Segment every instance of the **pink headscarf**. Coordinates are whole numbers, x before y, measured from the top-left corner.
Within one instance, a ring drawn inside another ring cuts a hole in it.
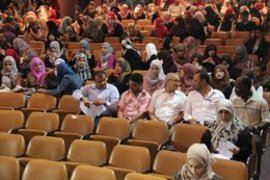
[[[30,66],[31,74],[36,77],[36,84],[40,86],[40,87],[44,86],[45,81],[46,69],[44,62],[38,57],[35,57],[31,59]],[[37,64],[41,64],[41,68],[40,71],[37,71],[35,67]]]

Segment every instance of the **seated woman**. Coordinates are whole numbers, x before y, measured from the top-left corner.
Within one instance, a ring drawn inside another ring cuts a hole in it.
[[[2,83],[0,88],[0,92],[7,92],[14,91],[18,91],[22,89],[21,84],[21,76],[19,72],[18,71],[15,60],[12,56],[6,56],[3,60],[3,67],[1,71],[2,80],[1,81]]]
[[[41,89],[43,88],[38,89],[39,94],[40,93],[44,93],[49,94],[55,96],[60,96],[64,94],[72,94],[76,89],[80,89],[81,88],[83,84],[81,79],[66,63],[63,62],[57,65],[57,70],[58,86],[54,89]]]
[[[46,68],[44,63],[39,57],[35,57],[31,59],[30,65],[30,69],[31,71],[28,75],[29,77],[29,75],[34,77],[35,81],[35,86],[38,87],[44,87],[45,85],[47,72],[46,74]]]
[[[80,76],[83,82],[86,82],[84,81],[89,80],[93,78],[92,72],[89,66],[87,59],[88,59],[86,54],[82,53],[78,53],[75,57],[76,58],[76,62],[74,66],[74,69],[76,73]]]
[[[120,94],[121,94],[125,91],[129,89],[129,85],[128,84],[131,71],[131,68],[128,62],[128,61],[123,58],[118,58],[116,61],[116,63],[114,71],[109,77],[108,79],[108,83],[110,83],[116,86]]]
[[[221,63],[221,59],[217,56],[217,47],[214,45],[207,45],[205,51],[204,55],[202,59],[202,62],[201,63],[204,68],[206,68],[209,73],[213,73],[213,71],[216,65]]]
[[[212,169],[212,165],[214,160],[211,154],[207,148],[204,144],[196,144],[198,143],[191,145],[187,152],[187,157],[186,162],[180,171],[177,172],[174,178],[174,180],[221,180],[221,178],[214,173]]]
[[[205,144],[211,152],[221,154],[222,151],[226,153],[227,155],[222,154],[226,156],[230,154],[232,155],[231,159],[244,162],[245,164],[251,152],[252,147],[251,142],[252,137],[250,131],[235,115],[235,110],[232,102],[229,100],[223,99],[225,100],[220,101],[218,105],[217,112],[217,120],[213,123],[208,126],[208,128],[204,134],[201,139],[201,143]],[[227,149],[222,148],[225,142],[236,145],[233,148]]]
[[[125,36],[125,37],[129,39],[134,43],[142,43],[143,41],[143,36],[141,32],[136,28],[134,23],[129,23],[131,24],[128,24],[127,30]]]
[[[144,69],[149,69],[150,67],[151,62],[156,59],[158,59],[158,52],[156,47],[155,44],[151,43],[149,43],[145,46],[146,58],[144,64]]]
[[[100,56],[100,61],[98,62],[97,67],[101,69],[110,69],[114,68],[115,62],[115,57],[113,53],[113,49],[111,45],[109,43],[105,42],[102,44],[102,48]]]
[[[226,65],[220,64],[216,66],[213,73],[213,78],[211,84],[211,85],[214,89],[218,89],[218,90],[222,91],[226,98],[229,99],[232,91],[233,86],[233,82],[230,80],[230,76],[228,71],[225,66]]]
[[[143,88],[146,91],[151,95],[157,90],[163,88],[164,86],[165,77],[166,77],[163,71],[162,64],[160,60],[153,60],[150,65],[150,67],[146,76],[144,77]]]
[[[189,92],[190,92],[195,89],[194,88],[195,83],[193,78],[196,73],[198,70],[196,66],[190,63],[187,63],[182,66],[182,67],[178,69],[178,72],[180,80],[180,85],[179,87],[183,93],[185,93],[188,97]]]

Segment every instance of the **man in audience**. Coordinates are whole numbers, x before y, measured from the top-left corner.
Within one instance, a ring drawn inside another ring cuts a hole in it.
[[[149,93],[143,89],[143,77],[140,73],[135,73],[131,75],[129,82],[130,89],[124,92],[122,95],[118,105],[118,117],[121,118],[127,118],[130,124],[135,122],[139,119],[142,118],[144,114],[148,109],[151,99],[151,97]]]
[[[104,71],[97,71],[94,77],[95,83],[90,85],[85,86],[80,89],[74,91],[73,94],[74,99],[82,101],[81,102],[81,106],[80,104],[81,109],[85,114],[90,116],[95,119],[95,124],[97,125],[100,117],[103,116],[114,116],[117,111],[117,106],[119,99],[119,93],[116,87],[108,83],[107,84],[107,80],[106,75]]]
[[[252,80],[246,76],[242,76],[235,80],[235,92],[237,96],[233,97],[232,101],[235,107],[236,112],[236,116],[238,116],[240,120],[248,126],[251,127],[257,125],[262,122],[269,121],[269,108],[267,102],[261,97],[257,96],[252,92],[251,88],[252,84]]]
[[[183,113],[186,99],[186,95],[182,92],[178,90],[177,91],[179,84],[179,76],[175,73],[168,73],[165,80],[165,88],[155,91],[152,97],[149,113],[150,119],[156,121],[161,121],[165,122],[170,126],[176,123],[181,121],[183,118]]]
[[[180,2],[180,0],[174,0],[174,3],[172,4],[168,7],[168,11],[173,17],[184,16],[185,8]]]
[[[222,92],[218,90],[214,89],[209,85],[210,81],[210,77],[206,70],[202,70],[197,72],[194,77],[194,86],[195,90],[191,91],[188,95],[184,113],[184,118],[188,123],[193,124],[199,123],[203,125],[207,125],[212,122],[216,120],[216,115],[217,105],[219,101],[225,99],[225,98]]]

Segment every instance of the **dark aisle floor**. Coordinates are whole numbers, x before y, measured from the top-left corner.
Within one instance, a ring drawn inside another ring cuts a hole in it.
[[[270,170],[270,138],[268,138],[268,146],[266,151],[262,158],[262,170],[260,178],[260,180],[270,180],[270,172],[269,174]],[[268,135],[270,135],[269,132],[268,130]]]

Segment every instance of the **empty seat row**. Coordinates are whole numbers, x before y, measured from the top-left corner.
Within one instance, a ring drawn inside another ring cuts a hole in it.
[[[60,162],[37,159],[31,159],[24,170],[22,178],[23,180],[42,179],[42,180],[67,179],[71,176],[71,180],[98,179],[115,179],[119,180],[138,179],[154,179],[158,180],[167,179],[172,179],[176,172],[180,170],[182,166],[186,163],[186,154],[184,153],[167,151],[160,151],[157,156],[151,171],[150,168],[149,151],[147,160],[147,150],[146,148],[123,145],[117,145],[114,150],[108,166],[101,167],[96,167],[84,164],[78,164],[71,173],[69,172],[65,162]],[[226,160],[216,159],[213,168],[214,172],[221,176],[223,180],[248,180],[248,172],[247,167],[243,163],[231,160]],[[21,170],[18,159],[9,157],[0,156],[0,179],[19,179]],[[147,175],[137,174],[139,173],[148,173]]]

